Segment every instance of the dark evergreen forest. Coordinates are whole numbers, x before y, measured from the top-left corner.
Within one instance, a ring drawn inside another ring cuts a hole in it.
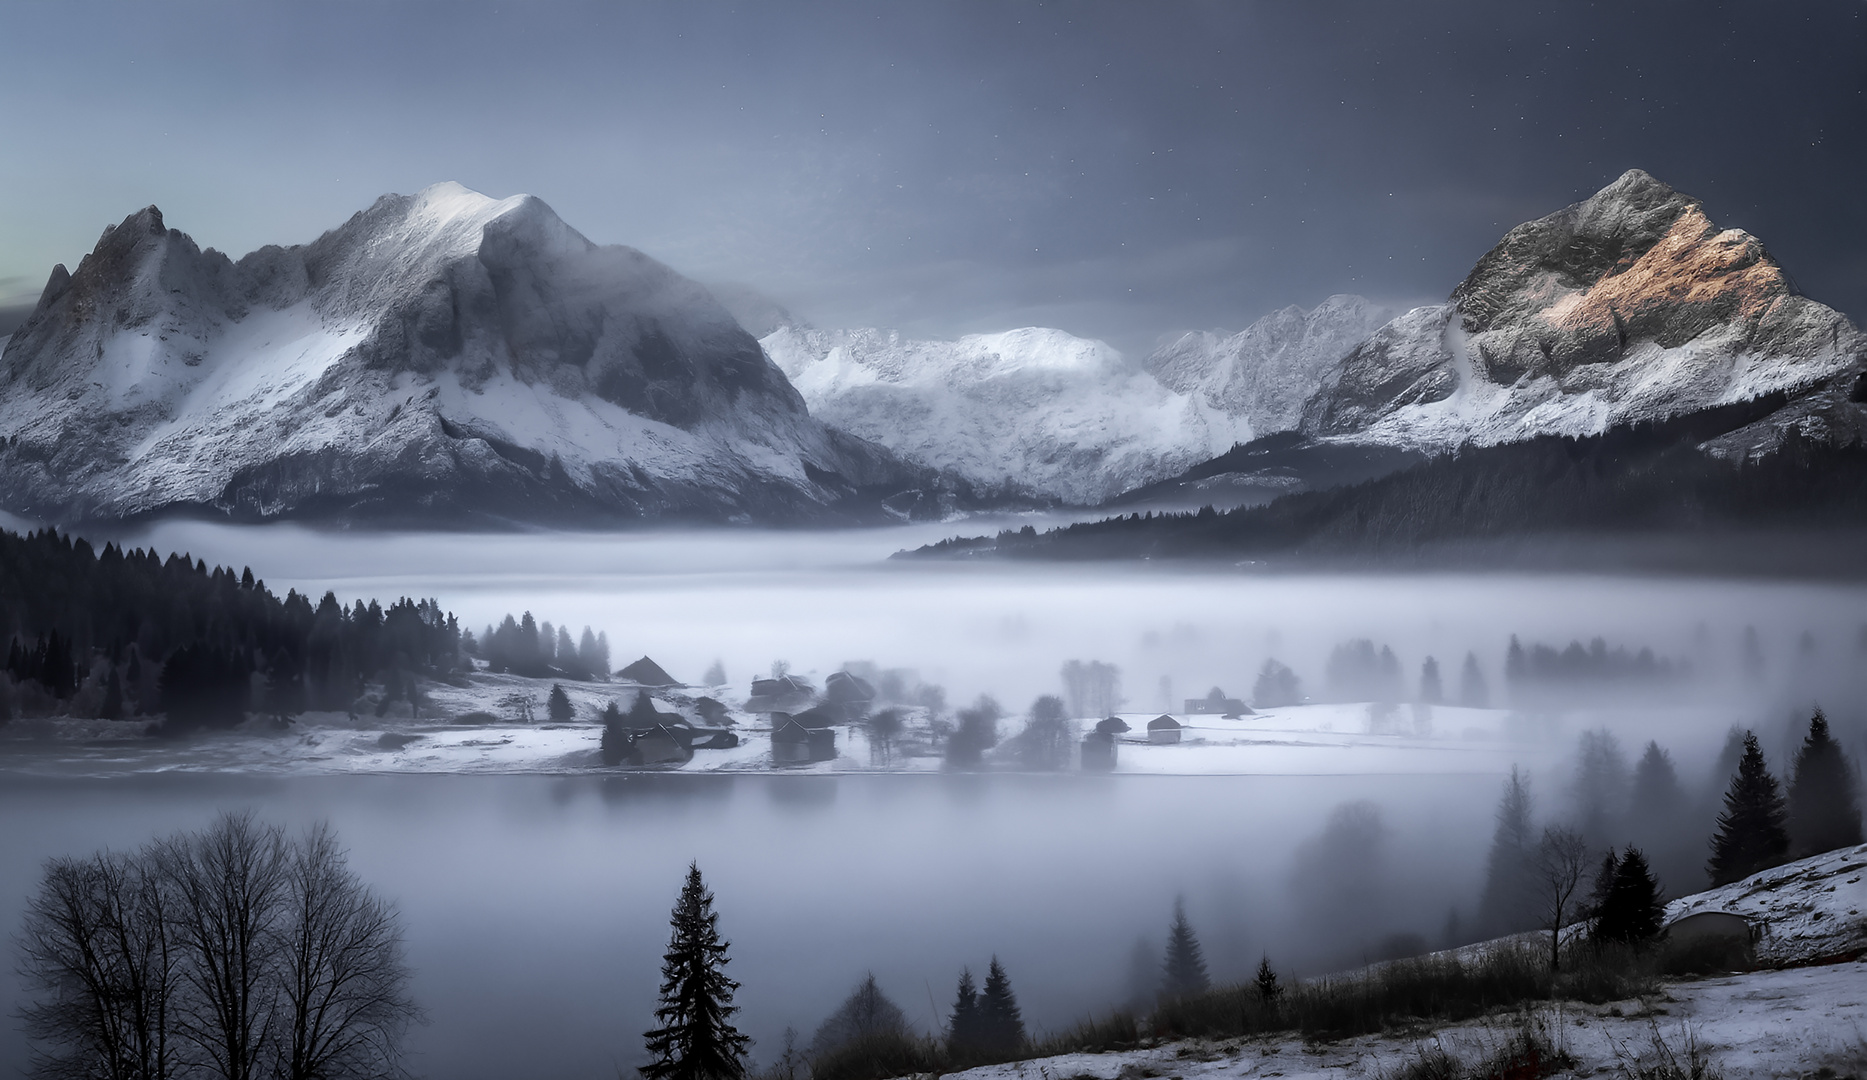
[[[1663,421],[1626,425],[1592,437],[1543,436],[1518,443],[1466,449],[1384,477],[1344,487],[1289,495],[1263,506],[1232,510],[1122,515],[1038,533],[1031,526],[988,537],[950,539],[918,550],[917,556],[990,553],[1013,558],[1056,559],[1277,556],[1332,558],[1399,555],[1441,546],[1529,537],[1666,538],[1681,545],[1720,534],[1859,528],[1867,524],[1867,449],[1857,442],[1837,446],[1791,431],[1780,449],[1756,461],[1733,462],[1711,458],[1697,446],[1767,415],[1782,402],[1772,397]]]
[[[250,710],[285,717],[306,709],[349,710],[369,680],[403,685],[406,673],[443,674],[462,667],[462,636],[455,619],[431,600],[400,599],[385,609],[374,600],[345,607],[329,592],[316,603],[292,590],[278,598],[251,574],[178,555],[106,544],[100,551],[81,538],[46,530],[22,534],[0,531],[0,640],[5,640],[6,666],[0,681],[0,719],[57,712],[111,720],[165,712],[167,731],[236,725]]]

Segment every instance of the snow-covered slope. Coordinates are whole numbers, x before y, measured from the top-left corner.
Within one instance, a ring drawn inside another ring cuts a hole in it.
[[[529,195],[497,200],[447,182],[410,196],[387,196],[308,246],[260,249],[236,263],[170,229],[153,206],[108,229],[74,275],[56,267],[33,314],[7,344],[0,367],[0,500],[7,509],[64,520],[121,518],[176,508],[204,509],[243,518],[316,515],[415,520],[818,519],[865,498],[932,505],[913,489],[919,476],[881,450],[824,428],[750,337],[705,289],[631,247],[593,245]]]
[[[1237,334],[1205,331],[1187,332],[1162,343],[1147,358],[1144,365],[1169,389],[1194,394],[1209,406],[1246,421],[1256,437],[1297,428],[1305,406],[1345,356],[1396,313],[1353,295],[1334,295],[1308,311],[1293,305],[1264,316]]]
[[[1666,923],[1701,912],[1724,912],[1743,916],[1757,929],[1756,956],[1761,965],[1789,966],[1857,956],[1867,951],[1867,845],[1858,845],[1807,858],[1755,874],[1738,882],[1675,900],[1666,909]]]
[[[1823,433],[1862,425],[1843,388],[1867,360],[1867,339],[1842,314],[1801,296],[1754,236],[1712,224],[1698,201],[1635,169],[1581,203],[1511,230],[1442,305],[1414,309],[1387,324],[1348,354],[1304,408],[1302,430],[1315,435],[1431,449],[1512,441],[1541,434],[1592,434],[1618,423],[1675,415],[1785,390],[1812,395],[1795,411],[1738,438],[1726,452],[1753,453],[1775,444],[1787,423]]]
[[[896,332],[868,329],[826,331],[786,327],[761,340],[766,352],[803,396],[815,417],[885,446],[910,461],[945,471],[992,488],[1024,489],[1078,503],[1091,503],[1176,473],[1250,437],[1250,423],[1192,394],[1168,389],[1147,372],[1132,368],[1108,345],[1053,329],[1031,328],[944,341],[906,339]]]

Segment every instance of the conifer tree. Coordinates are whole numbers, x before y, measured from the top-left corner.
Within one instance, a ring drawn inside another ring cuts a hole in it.
[[[561,685],[554,683],[547,699],[547,715],[551,722],[558,723],[568,722],[573,717],[573,709],[567,694]]]
[[[1724,798],[1724,809],[1718,818],[1718,830],[1712,841],[1713,854],[1706,868],[1713,887],[1736,881],[1782,862],[1790,846],[1785,826],[1785,807],[1777,781],[1769,772],[1754,732],[1744,733],[1743,753]]]
[[[1536,842],[1532,825],[1532,802],[1527,778],[1514,766],[1500,800],[1494,837],[1488,856],[1486,881],[1480,904],[1479,921],[1481,930],[1488,933],[1506,933],[1529,928],[1534,921],[1531,915],[1530,867]]]
[[[1460,694],[1459,705],[1469,708],[1489,708],[1489,691],[1475,652],[1468,652],[1461,671]]]
[[[601,756],[605,765],[614,766],[620,764],[629,752],[631,736],[625,724],[623,714],[613,700],[606,705],[602,715],[604,729],[600,745]]]
[[[978,1050],[981,1039],[979,1001],[973,977],[969,968],[963,968],[959,978],[955,1000],[948,1024],[948,1053],[956,1062],[969,1060]]]
[[[1618,859],[1614,859],[1614,870],[1595,915],[1595,924],[1592,936],[1601,940],[1637,944],[1653,941],[1660,934],[1664,908],[1659,887],[1642,852],[1629,845]]]
[[[980,1049],[991,1055],[1006,1055],[1015,1053],[1024,1045],[1025,1033],[1020,1011],[1005,971],[995,955],[991,960],[978,1005],[980,1038]]]
[[[696,862],[692,864],[671,915],[671,937],[664,959],[656,1027],[644,1035],[651,1063],[638,1069],[644,1080],[741,1080],[746,1074],[746,1049],[749,1039],[732,1026],[729,1019],[738,1010],[731,1002],[739,984],[725,975],[728,943],[718,935],[712,895],[706,888]]]
[[[1429,705],[1441,703],[1444,695],[1439,666],[1433,657],[1429,656],[1423,661],[1420,684],[1419,701]]]
[[[1265,953],[1261,958],[1261,962],[1257,969],[1254,982],[1255,989],[1260,1001],[1269,1006],[1273,1006],[1283,996],[1283,989],[1276,972]]]
[[[1185,913],[1183,901],[1176,901],[1163,963],[1163,976],[1160,993],[1164,1001],[1206,991],[1210,985],[1200,946]]]
[[[1599,921],[1610,905],[1610,894],[1613,888],[1619,867],[1619,856],[1611,846],[1605,853],[1600,868],[1596,871],[1587,908],[1583,913],[1585,917]]]
[[[1809,731],[1797,755],[1787,800],[1787,826],[1796,856],[1803,857],[1862,843],[1861,813],[1854,768],[1839,744],[1833,740],[1824,714],[1817,709],[1810,721]]]

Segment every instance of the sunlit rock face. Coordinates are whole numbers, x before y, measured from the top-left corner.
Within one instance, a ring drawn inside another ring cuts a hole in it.
[[[168,227],[154,206],[109,229],[72,275],[56,268],[34,313],[6,345],[0,372],[0,494],[7,510],[68,520],[123,518],[169,510],[195,510],[247,519],[286,516],[497,522],[675,519],[789,521],[834,519],[867,496],[930,508],[911,471],[878,448],[823,427],[749,336],[704,288],[631,247],[593,245],[532,196],[496,200],[449,182],[410,196],[388,196],[307,246],[263,248],[235,262]]]
[[[1318,435],[1431,447],[1503,442],[1543,434],[1592,434],[1616,423],[1667,416],[1783,391],[1842,398],[1814,410],[1824,431],[1860,423],[1834,385],[1862,366],[1867,340],[1844,316],[1799,294],[1756,237],[1711,223],[1698,201],[1635,169],[1584,201],[1511,230],[1452,293],[1449,305],[1414,310],[1385,326],[1353,351],[1304,409],[1304,429]],[[1750,444],[1766,446],[1772,437],[1760,429]]]

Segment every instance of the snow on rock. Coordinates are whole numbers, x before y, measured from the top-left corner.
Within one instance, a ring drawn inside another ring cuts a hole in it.
[[[911,461],[994,488],[1024,489],[1077,503],[1091,503],[1177,473],[1252,436],[1249,422],[1191,392],[1171,390],[1145,371],[1131,367],[1108,345],[1053,329],[1031,328],[968,336],[952,341],[907,339],[897,332],[871,329],[816,330],[788,327],[761,339],[768,356],[790,378],[817,418],[888,448]]]
[[[6,345],[0,375],[0,500],[11,510],[61,520],[124,518],[174,508],[204,509],[246,519],[311,515],[365,518],[583,521],[658,518],[798,520],[817,518],[862,487],[882,498],[914,487],[923,477],[880,450],[821,425],[755,342],[703,287],[630,247],[593,245],[532,196],[495,199],[448,182],[409,196],[389,195],[307,246],[263,248],[235,262],[169,228],[153,206],[108,229],[74,274],[55,268],[32,315]]]
[[[1634,169],[1586,200],[1511,230],[1476,266],[1445,305],[1416,309],[1387,324],[1348,354],[1303,409],[1302,429],[1311,435],[1430,449],[1508,442],[1545,434],[1593,435],[1615,424],[1670,416],[1781,392],[1827,396],[1710,450],[1732,456],[1772,449],[1791,425],[1809,434],[1850,433],[1867,425],[1844,389],[1867,363],[1867,337],[1839,312],[1801,296],[1755,237],[1711,223],[1699,202]]]
[[[1760,964],[1787,966],[1861,954],[1867,947],[1867,844],[1825,853],[1754,874],[1738,882],[1670,902],[1666,910],[1667,923],[1701,912],[1725,912],[1745,917],[1757,933],[1756,954]]]
[[[1162,343],[1146,358],[1145,365],[1169,389],[1194,394],[1209,406],[1245,421],[1255,437],[1297,428],[1305,405],[1320,389],[1328,375],[1362,342],[1396,314],[1357,295],[1334,295],[1309,311],[1293,305],[1264,316],[1239,333],[1189,331]]]

